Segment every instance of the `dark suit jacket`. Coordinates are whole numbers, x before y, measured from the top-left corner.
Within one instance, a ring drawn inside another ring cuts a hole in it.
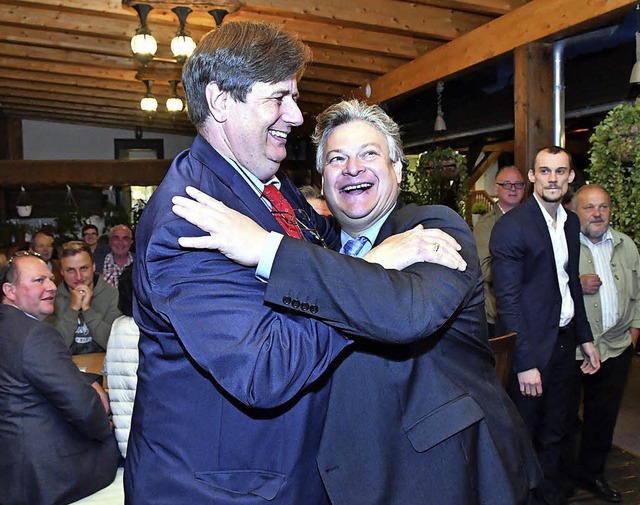
[[[14,306],[0,305],[0,411],[0,502],[4,505],[24,504],[33,505],[58,504],[74,502],[105,487],[114,480],[120,455],[115,439],[99,396],[73,362],[69,351],[58,332],[52,327],[28,316]]]
[[[494,289],[496,296],[498,316],[497,327],[499,334],[517,332],[515,355],[512,362],[512,370],[516,373],[536,368],[542,373],[549,361],[557,339],[562,301],[557,278],[553,249],[546,222],[537,201],[533,196],[506,214],[496,222],[490,240]],[[576,345],[591,341],[593,337],[586,315],[579,277],[579,220],[573,212],[569,212],[564,228],[568,249],[568,264],[569,286],[575,309]]]
[[[430,263],[418,263],[401,272],[384,270],[357,259],[362,264],[350,271],[340,264],[344,257],[337,254],[333,265],[330,260],[302,263],[292,260],[301,246],[286,238],[277,254],[267,293],[267,300],[285,305],[288,298],[310,304],[319,299],[317,316],[340,326],[357,328],[361,335],[370,335],[381,342],[358,341],[335,371],[318,463],[325,485],[333,504],[402,505],[433,503],[456,505],[483,503],[511,505],[521,503],[538,480],[538,466],[525,427],[496,377],[493,356],[487,341],[481,272],[472,234],[460,217],[448,208],[436,206],[398,205],[382,227],[377,242],[418,225],[441,228],[459,241],[469,268],[463,273]]]
[[[140,329],[138,384],[125,468],[125,491],[128,503],[175,504],[179,503],[252,504],[262,503],[315,505],[327,503],[315,462],[328,396],[328,387],[314,387],[314,383],[350,341],[318,321],[266,305],[263,300],[266,284],[255,279],[255,269],[242,267],[215,251],[181,249],[177,241],[180,236],[200,236],[203,232],[171,212],[171,198],[192,185],[247,215],[268,230],[283,230],[247,182],[199,135],[190,149],[178,156],[146,207],[136,233],[137,252],[134,273],[135,302],[134,317]],[[315,221],[306,225],[317,229],[327,239],[337,239],[338,233],[327,227],[327,220],[316,218],[310,207],[285,176],[279,173],[283,192],[294,208],[303,209]]]

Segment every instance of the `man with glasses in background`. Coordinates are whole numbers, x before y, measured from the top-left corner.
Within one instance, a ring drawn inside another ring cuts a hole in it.
[[[82,227],[82,240],[89,246],[95,266],[95,271],[101,274],[103,270],[105,257],[110,251],[110,247],[105,243],[99,241],[99,231],[96,225],[88,224]]]
[[[41,321],[53,312],[56,289],[52,274],[40,256],[26,251],[18,251],[1,273],[2,301],[0,308],[0,407],[0,503],[5,505],[69,503],[74,502],[107,486],[114,480],[120,456],[108,417],[109,403],[106,393],[95,380],[96,376],[80,372],[72,360],[69,350],[57,330]]]
[[[489,242],[492,230],[497,220],[507,212],[519,205],[523,198],[525,184],[522,172],[516,166],[505,166],[498,169],[495,180],[494,192],[498,200],[492,211],[481,217],[474,227],[473,232],[484,279],[485,307],[489,335],[491,339],[495,336],[496,305],[492,282],[491,263],[491,257],[489,249]]]

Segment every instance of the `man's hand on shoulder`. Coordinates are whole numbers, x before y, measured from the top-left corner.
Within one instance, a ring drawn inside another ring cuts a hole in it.
[[[520,389],[520,393],[524,396],[536,397],[541,396],[543,392],[541,376],[539,370],[536,368],[517,373]]]
[[[439,229],[424,229],[422,225],[418,225],[412,229],[390,237],[367,253],[364,258],[367,262],[379,264],[385,268],[401,270],[415,263],[424,262],[439,264],[452,269],[464,271],[467,265],[465,261],[459,253],[461,247],[456,240],[446,233]]]
[[[177,215],[187,220],[208,234],[200,237],[180,237],[178,241],[181,247],[201,249],[216,249],[230,259],[244,266],[252,267],[257,265],[268,238],[269,233],[249,218],[225,205],[221,202],[192,187],[186,187],[186,193],[194,199],[176,196],[172,199],[173,204],[172,211]]]

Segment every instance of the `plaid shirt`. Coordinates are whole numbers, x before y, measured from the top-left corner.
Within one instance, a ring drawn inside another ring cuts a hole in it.
[[[108,253],[105,258],[103,266],[102,277],[106,282],[113,286],[117,288],[119,279],[125,267],[133,263],[134,256],[129,252],[127,260],[125,264],[121,267],[116,264],[113,257],[113,253]]]

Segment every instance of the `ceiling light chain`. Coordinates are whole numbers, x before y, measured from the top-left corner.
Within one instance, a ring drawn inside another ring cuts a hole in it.
[[[439,81],[436,86],[437,96],[437,116],[435,121],[434,130],[437,131],[446,131],[447,128],[444,119],[444,115],[442,107],[442,95],[444,88],[444,81]]]

